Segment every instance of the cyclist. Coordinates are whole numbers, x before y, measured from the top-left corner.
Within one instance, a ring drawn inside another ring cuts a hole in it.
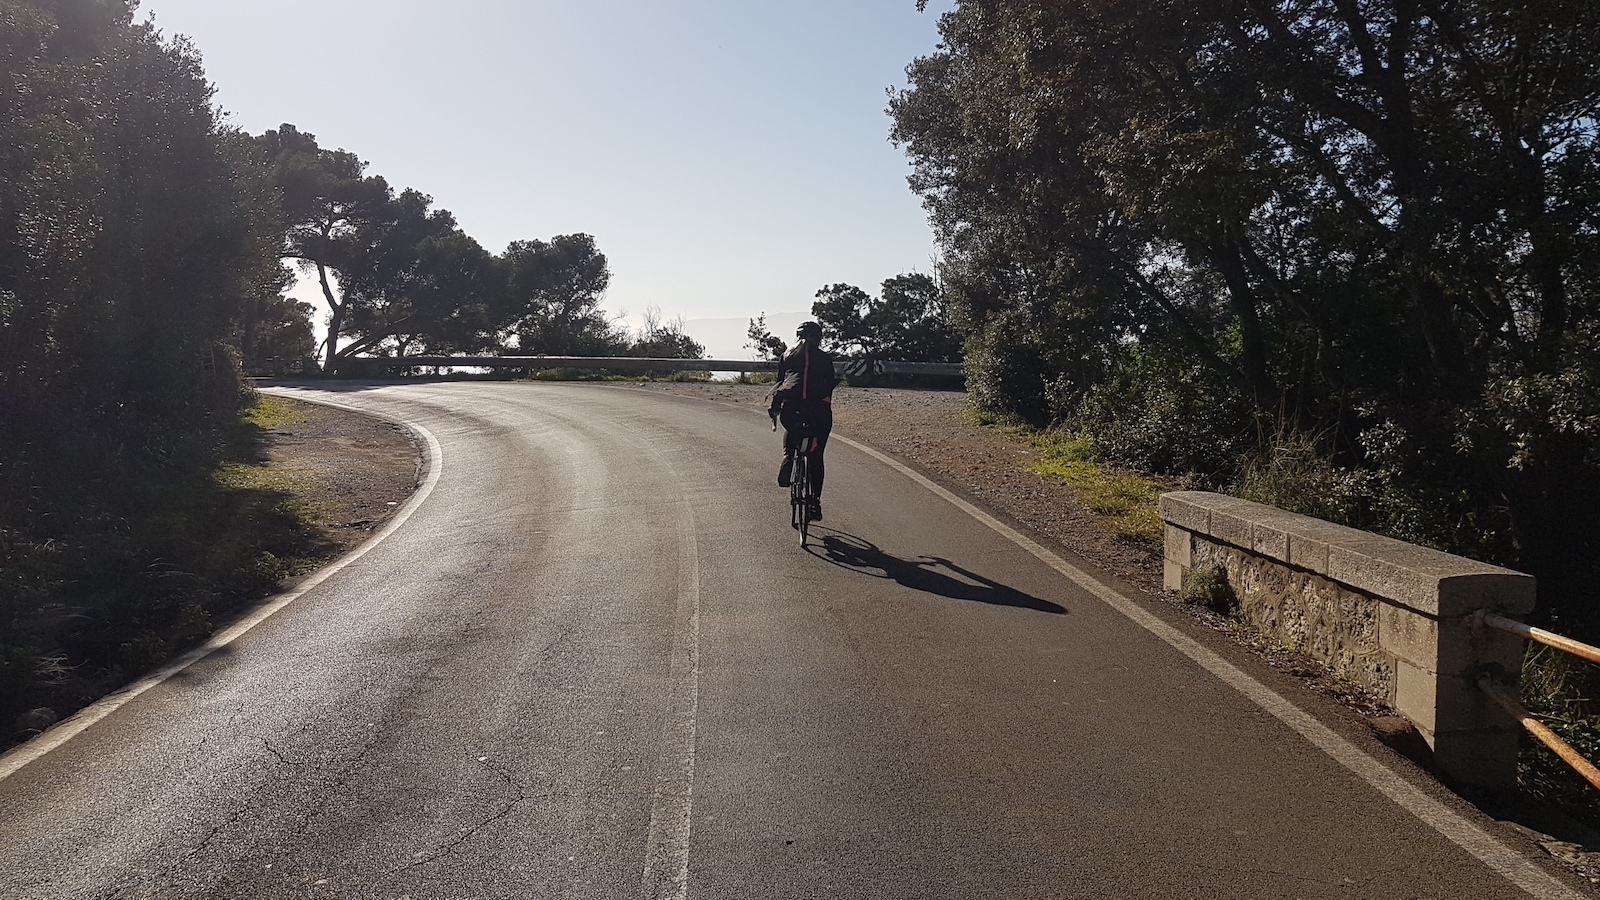
[[[778,477],[778,486],[789,487],[794,455],[802,437],[815,437],[814,449],[808,453],[808,468],[811,476],[807,508],[808,519],[820,520],[822,515],[820,502],[824,477],[824,450],[832,425],[831,395],[837,383],[833,354],[821,349],[822,328],[815,322],[805,322],[796,329],[798,343],[779,360],[777,383],[770,395],[769,415],[784,426],[783,461]]]

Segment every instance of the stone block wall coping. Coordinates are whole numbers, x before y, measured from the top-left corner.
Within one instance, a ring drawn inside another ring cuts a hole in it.
[[[1535,582],[1532,576],[1238,498],[1202,491],[1179,491],[1160,496],[1159,512],[1168,525],[1308,571],[1435,618],[1460,617],[1485,608],[1511,615],[1524,615],[1534,608]]]

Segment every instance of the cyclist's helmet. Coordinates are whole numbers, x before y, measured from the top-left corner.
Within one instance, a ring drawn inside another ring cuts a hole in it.
[[[796,334],[799,339],[811,341],[814,344],[819,341],[822,336],[822,328],[817,322],[811,321],[807,321],[798,326]]]

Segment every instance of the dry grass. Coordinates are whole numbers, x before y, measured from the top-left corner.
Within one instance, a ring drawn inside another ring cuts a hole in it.
[[[1521,672],[1521,692],[1524,703],[1542,721],[1589,760],[1600,761],[1600,673],[1590,664],[1562,652],[1531,643]],[[1600,793],[1572,770],[1552,752],[1536,741],[1526,741],[1520,757],[1522,785],[1531,793],[1595,827],[1600,827]]]

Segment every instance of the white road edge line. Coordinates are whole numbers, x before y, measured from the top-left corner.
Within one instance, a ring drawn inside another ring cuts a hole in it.
[[[834,438],[884,463],[950,503],[1029,553],[1222,680],[1403,808],[1530,895],[1549,900],[1584,900],[1584,895],[1575,892],[1466,819],[1412,785],[1371,756],[1241,670],[1034,541],[897,460],[866,445],[835,434]]]
[[[669,681],[669,702],[663,724],[642,879],[645,895],[653,900],[685,900],[688,893],[690,843],[697,748],[698,686],[700,671],[699,636],[701,583],[698,550],[698,527],[691,508],[685,503],[679,530],[679,580]]]
[[[317,572],[290,591],[270,599],[201,645],[130,685],[103,698],[0,757],[0,783],[30,763],[45,756],[144,693],[160,685],[217,650],[230,644],[348,565],[352,564],[405,523],[427,498],[438,481],[442,465],[442,453],[437,439],[419,424],[400,422],[421,437],[426,445],[427,467],[424,481],[384,527],[364,543]],[[373,416],[371,411],[318,399],[296,396],[302,399]]]

